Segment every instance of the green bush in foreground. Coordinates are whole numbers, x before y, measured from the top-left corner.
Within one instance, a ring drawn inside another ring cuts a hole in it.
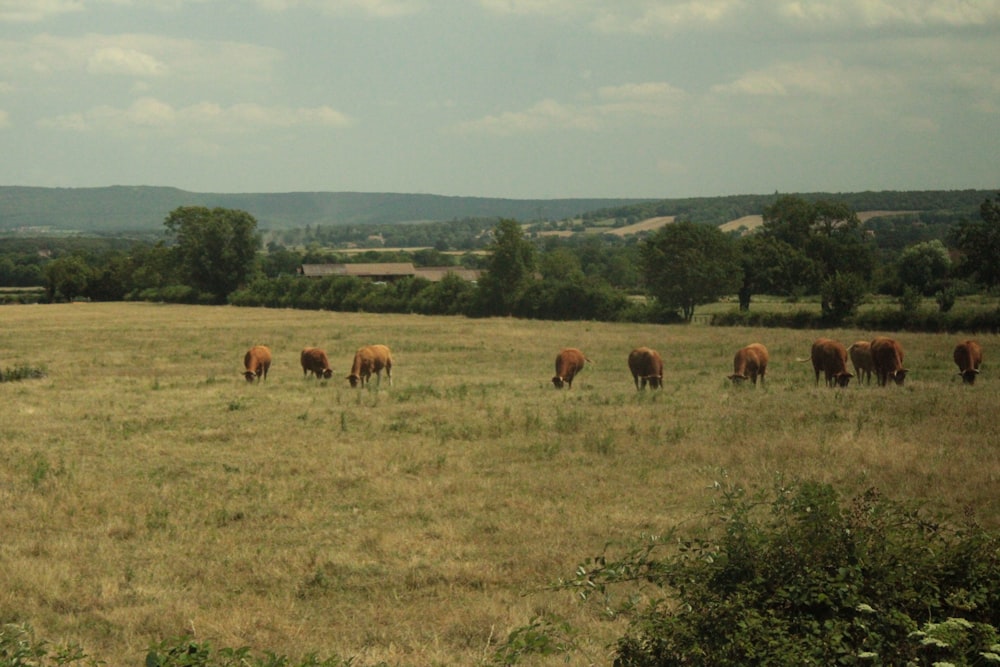
[[[0,369],[0,383],[4,382],[17,381],[27,379],[35,379],[45,377],[46,373],[43,369],[25,366],[17,366],[19,367]]]
[[[684,665],[740,666],[745,665],[977,665],[1000,664],[1000,537],[978,526],[970,514],[954,525],[889,500],[873,489],[844,503],[829,485],[806,482],[791,486],[780,485],[770,494],[751,494],[741,488],[723,488],[704,534],[690,538],[648,538],[616,560],[603,555],[579,567],[576,577],[562,586],[578,589],[585,598],[598,597],[611,615],[626,614],[632,620],[627,633],[617,642],[615,665],[621,667]]]
[[[293,663],[289,658],[271,653],[256,654],[247,647],[214,649],[208,642],[197,642],[187,636],[165,641],[149,650],[144,661],[145,667],[349,667],[354,664],[352,659],[343,660],[336,658],[321,659],[312,653]],[[77,645],[55,647],[45,640],[36,638],[31,628],[25,625],[7,624],[0,627],[0,667],[61,667],[67,665],[76,665],[82,667],[95,667],[104,663],[88,655]]]

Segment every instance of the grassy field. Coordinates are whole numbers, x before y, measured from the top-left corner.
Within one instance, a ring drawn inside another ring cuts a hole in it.
[[[831,482],[846,495],[875,485],[886,495],[956,512],[971,508],[987,526],[1000,526],[1000,379],[992,361],[1000,346],[996,336],[979,336],[987,359],[977,385],[963,387],[950,358],[955,336],[900,334],[910,372],[904,387],[851,386],[841,391],[814,386],[811,365],[799,362],[820,332],[848,343],[873,336],[859,331],[804,331],[424,317],[157,305],[82,304],[0,307],[0,367],[42,366],[47,377],[0,384],[0,622],[26,622],[50,642],[74,641],[110,665],[140,665],[150,644],[186,633],[217,646],[245,646],[296,657],[312,652],[404,666],[480,664],[510,632],[540,614],[558,614],[583,631],[573,664],[609,664],[610,644],[623,628],[568,594],[545,589],[610,543],[696,521],[715,497],[711,486],[721,479],[752,487],[771,486],[777,475]],[[353,391],[345,380],[355,348],[375,341],[389,344],[395,352],[393,387]],[[768,345],[773,359],[764,388],[737,388],[727,381],[734,350],[754,340]],[[664,390],[638,394],[626,369],[627,353],[640,344],[659,349],[667,361]],[[552,388],[553,358],[564,345],[581,347],[593,361],[567,392]],[[254,343],[271,345],[275,357],[268,381],[255,386],[242,380],[242,355]],[[337,375],[326,383],[303,377],[297,355],[305,345],[325,348]],[[560,657],[526,664],[564,664]]]

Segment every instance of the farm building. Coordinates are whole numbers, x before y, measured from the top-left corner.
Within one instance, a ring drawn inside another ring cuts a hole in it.
[[[321,264],[302,264],[298,271],[301,276],[318,278],[329,276],[353,276],[379,282],[390,282],[406,277],[421,277],[432,282],[438,282],[450,272],[467,281],[477,281],[482,271],[449,266],[429,267],[415,267],[411,262],[394,263]]]

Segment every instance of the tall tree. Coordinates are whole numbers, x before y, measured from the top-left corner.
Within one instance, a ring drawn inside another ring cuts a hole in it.
[[[488,249],[490,253],[486,272],[479,281],[480,310],[489,315],[509,315],[513,313],[518,302],[533,280],[536,266],[535,248],[525,236],[521,227],[516,220],[505,219],[498,222],[493,231],[493,240]]]
[[[688,222],[679,222],[665,226],[643,241],[641,247],[642,263],[648,289],[661,305],[669,309],[680,310],[685,321],[691,321],[696,306],[712,302],[725,295],[736,293],[740,286],[742,273],[740,259],[734,241],[716,227]]]
[[[190,286],[212,295],[217,302],[224,302],[228,295],[246,282],[252,272],[257,251],[262,243],[256,231],[257,222],[249,213],[233,209],[197,207],[179,207],[170,213],[164,223],[167,228],[176,238],[175,252],[184,277]]]
[[[800,249],[812,264],[812,269],[799,274],[797,286],[822,295],[829,291],[823,289],[837,274],[853,276],[864,283],[870,280],[875,264],[874,245],[865,237],[862,224],[856,213],[846,203],[823,200],[812,202],[796,196],[783,196],[762,212],[764,221],[761,233]],[[824,313],[830,313],[831,303],[823,296],[822,305]],[[843,281],[839,279],[833,283],[839,284]]]
[[[911,287],[924,296],[930,296],[943,286],[950,272],[952,263],[947,250],[942,241],[934,240],[914,244],[904,249],[897,260],[897,273],[901,282],[904,286]]]
[[[980,221],[964,221],[955,226],[949,236],[949,242],[963,254],[962,260],[957,268],[958,272],[987,287],[993,287],[1000,284],[1000,194],[994,200],[986,199],[980,207]]]

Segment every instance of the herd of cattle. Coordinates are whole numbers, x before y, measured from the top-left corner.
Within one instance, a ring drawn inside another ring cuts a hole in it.
[[[847,387],[851,378],[857,376],[859,382],[866,381],[869,385],[873,373],[879,386],[886,386],[890,381],[902,386],[909,371],[903,365],[904,352],[898,341],[884,336],[879,336],[869,341],[857,341],[847,348],[840,342],[827,338],[818,338],[812,345],[810,357],[799,361],[812,361],[817,386],[822,373],[828,386]],[[759,378],[763,384],[769,358],[768,351],[762,344],[755,343],[738,350],[734,358],[734,373],[728,377],[736,384],[748,380],[755,384]],[[974,384],[983,358],[981,346],[975,340],[967,340],[957,344],[953,352],[953,359],[965,383]],[[854,375],[847,370],[848,357],[854,368]]]
[[[903,366],[904,351],[898,341],[884,336],[879,336],[870,341],[858,341],[847,347],[831,338],[818,338],[812,345],[810,357],[799,361],[812,361],[817,386],[822,373],[828,386],[846,387],[853,376],[870,384],[873,373],[879,386],[886,386],[890,381],[902,386],[909,371]],[[383,369],[391,386],[392,357],[390,349],[384,345],[366,345],[356,351],[348,380],[352,387],[366,386],[374,372],[379,385]],[[663,388],[663,362],[660,354],[649,346],[632,349],[628,357],[628,366],[637,390]],[[762,343],[754,343],[737,350],[733,360],[733,374],[727,376],[735,385],[749,380],[753,385],[764,382],[769,358],[768,349]],[[552,382],[557,389],[571,388],[574,378],[590,360],[578,348],[565,348],[557,354]],[[967,340],[957,344],[953,352],[953,358],[965,383],[974,384],[983,358],[981,346],[975,340]],[[268,347],[259,344],[246,352],[244,359],[245,377],[248,382],[265,380],[271,363],[271,353]],[[317,378],[330,379],[333,374],[325,350],[308,346],[299,354],[304,376],[313,373]],[[848,357],[855,369],[853,374],[848,371]]]
[[[799,361],[812,361],[817,386],[822,373],[828,386],[846,387],[853,376],[870,384],[873,373],[879,386],[885,386],[891,381],[898,385],[903,384],[908,371],[903,365],[904,352],[898,341],[883,335],[868,341],[857,341],[848,348],[836,340],[822,337],[813,342],[810,357]],[[755,386],[759,380],[763,385],[770,354],[762,343],[752,343],[737,351],[733,360],[733,374],[727,376],[735,385],[749,380]],[[633,349],[628,358],[628,365],[637,390],[662,388],[663,384],[663,362],[659,352],[647,347]],[[983,358],[981,346],[975,340],[966,340],[956,345],[952,356],[965,383],[974,384]],[[561,351],[556,358],[555,366],[556,374],[551,380],[556,388],[571,387],[573,378],[584,366],[585,361],[589,361],[579,349],[568,348]],[[848,357],[855,368],[853,374],[848,371]]]
[[[392,359],[390,349],[384,345],[365,345],[356,351],[351,370],[347,378],[352,387],[365,386],[370,380],[372,373],[376,375],[379,385],[383,369],[391,386],[391,377]],[[248,382],[265,380],[272,360],[271,350],[265,345],[257,345],[250,348],[244,356],[245,378]],[[317,378],[330,379],[333,374],[326,352],[317,347],[307,347],[300,352],[300,361],[304,375],[311,373]]]

